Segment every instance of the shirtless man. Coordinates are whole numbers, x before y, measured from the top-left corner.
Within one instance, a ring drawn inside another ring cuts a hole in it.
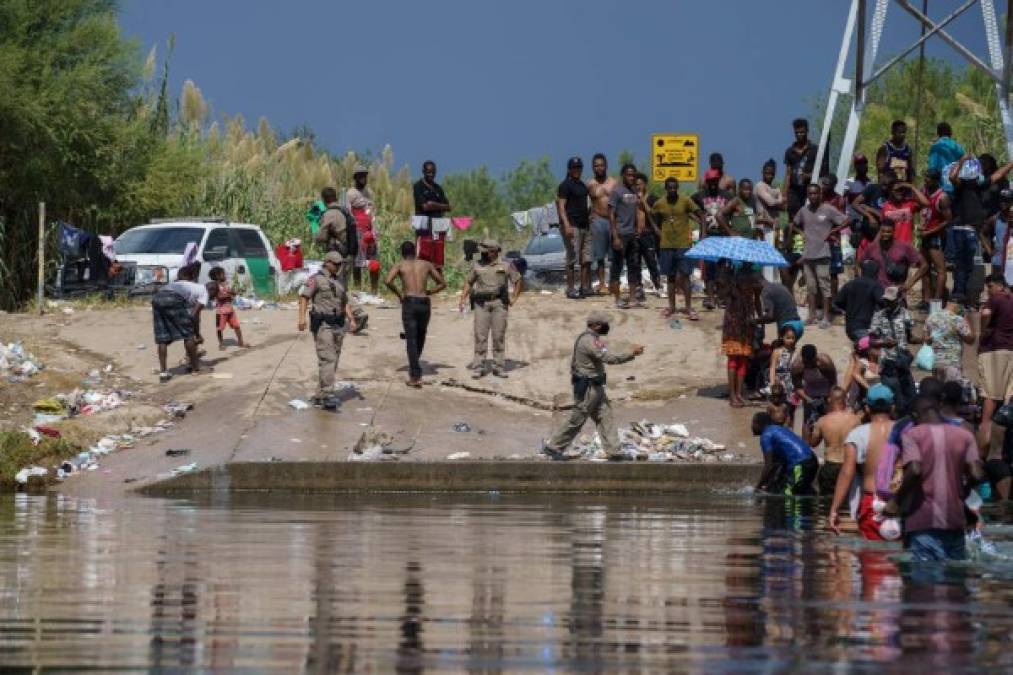
[[[862,466],[861,481],[862,496],[857,511],[852,512],[864,539],[876,541],[884,540],[879,530],[879,523],[874,519],[873,501],[876,496],[876,476],[879,463],[887,443],[894,421],[891,416],[894,398],[892,391],[884,385],[876,384],[871,387],[867,395],[865,409],[870,418],[870,422],[857,427],[846,438],[844,462],[838,475],[828,519],[828,528],[840,535],[840,524],[839,509],[849,496],[858,466]]]
[[[410,387],[421,388],[421,373],[420,358],[424,345],[431,312],[430,296],[439,292],[447,286],[443,277],[433,264],[428,261],[416,259],[415,244],[407,240],[401,246],[402,260],[393,266],[385,280],[385,284],[398,298],[402,306],[403,336],[406,340],[409,365],[409,378],[406,382]],[[396,278],[400,278],[402,287],[398,289],[394,283]],[[436,284],[431,288],[427,288],[430,278]]]
[[[845,392],[842,388],[835,386],[830,390],[827,400],[827,413],[817,420],[811,431],[810,445],[815,448],[819,445],[821,441],[825,443],[824,462],[820,468],[817,480],[821,496],[833,492],[845,455],[845,441],[849,433],[860,424],[861,418],[848,409]]]
[[[617,179],[607,175],[607,160],[603,154],[599,153],[594,155],[592,162],[593,178],[588,181],[587,185],[591,202],[591,216],[590,227],[592,239],[592,258],[596,262],[599,285],[598,294],[605,294],[608,288],[605,275],[605,261],[611,255],[612,245],[612,239],[610,231],[609,210],[608,200],[611,193],[618,185]]]

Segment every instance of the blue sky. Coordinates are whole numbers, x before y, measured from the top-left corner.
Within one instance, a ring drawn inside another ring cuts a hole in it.
[[[756,0],[603,2],[449,0],[340,2],[332,0],[122,0],[121,21],[126,34],[137,39],[145,52],[156,43],[162,55],[169,34],[177,36],[170,77],[177,96],[184,79],[193,79],[217,113],[242,114],[251,125],[262,115],[283,132],[308,123],[323,145],[336,152],[393,147],[397,166],[408,163],[414,175],[423,159],[434,158],[443,174],[486,165],[497,175],[525,159],[547,155],[560,176],[567,156],[605,152],[612,159],[623,148],[645,157],[651,132],[683,131],[700,133],[703,152],[722,151],[734,176],[757,175],[765,158],[780,159],[791,140],[790,119],[810,113],[809,99],[828,90],[848,9],[848,0]],[[890,6],[882,54],[894,53],[918,37],[918,25],[896,5]],[[979,11],[975,7],[953,24],[952,33],[984,56]],[[950,48],[932,41],[928,54],[950,58]],[[930,16],[940,16],[952,3],[930,2]]]

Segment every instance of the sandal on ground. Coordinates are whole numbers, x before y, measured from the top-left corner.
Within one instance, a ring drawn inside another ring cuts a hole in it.
[[[698,321],[701,319],[700,318],[697,312],[691,309],[687,311],[689,321]]]
[[[667,308],[663,310],[662,309],[661,315],[662,317],[667,319],[672,317],[677,312]]]

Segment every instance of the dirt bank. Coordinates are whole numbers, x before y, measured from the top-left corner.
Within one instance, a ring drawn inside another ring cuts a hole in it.
[[[650,297],[647,308],[616,312],[605,298],[568,302],[559,294],[530,293],[511,311],[507,347],[509,378],[472,380],[465,366],[472,358],[471,315],[458,313],[453,297],[437,300],[424,355],[426,387],[418,391],[405,387],[406,361],[398,306],[366,306],[370,319],[367,333],[346,338],[338,376],[355,384],[336,413],[313,409],[297,412],[287,405],[292,398],[309,399],[315,388],[316,361],[310,336],[295,331],[296,312],[288,308],[241,311],[244,334],[256,346],[240,351],[230,339],[224,352],[217,350],[210,315],[204,321],[209,372],[198,376],[183,375],[181,345],[170,347],[170,364],[178,375],[166,385],[157,384],[150,311],[145,305],[37,316],[7,315],[0,317],[0,341],[20,339],[48,365],[45,373],[24,383],[3,386],[8,426],[24,424],[30,417],[30,401],[73,388],[90,369],[113,365],[110,384],[134,393],[123,408],[72,422],[84,438],[96,437],[165,417],[159,407],[172,399],[193,402],[196,408],[175,427],[103,460],[101,470],[69,479],[60,489],[76,494],[97,496],[150,482],[174,467],[193,462],[202,467],[233,461],[344,461],[364,429],[372,426],[392,435],[394,447],[411,449],[399,461],[439,461],[456,452],[470,452],[470,459],[535,458],[534,447],[553,427],[553,401],[569,401],[569,359],[574,339],[591,309],[606,309],[614,316],[611,339],[644,343],[647,352],[632,363],[611,368],[609,386],[620,423],[642,419],[686,424],[691,434],[710,438],[744,457],[759,457],[747,426],[754,409],[731,410],[723,399],[724,359],[719,353],[720,312],[704,312],[700,322],[685,321],[675,330],[660,315],[664,300]],[[841,325],[828,330],[811,330],[804,338],[831,354],[842,370],[850,353]],[[191,450],[185,457],[165,457],[169,448]],[[453,431],[463,421],[471,431]]]

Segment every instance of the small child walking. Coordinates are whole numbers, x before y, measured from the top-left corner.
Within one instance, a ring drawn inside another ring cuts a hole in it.
[[[227,284],[225,272],[222,267],[217,266],[209,271],[208,295],[215,303],[217,337],[220,350],[224,350],[223,333],[227,327],[231,327],[235,332],[239,347],[244,348],[251,347],[249,343],[244,342],[238,317],[233,306],[234,292]]]

